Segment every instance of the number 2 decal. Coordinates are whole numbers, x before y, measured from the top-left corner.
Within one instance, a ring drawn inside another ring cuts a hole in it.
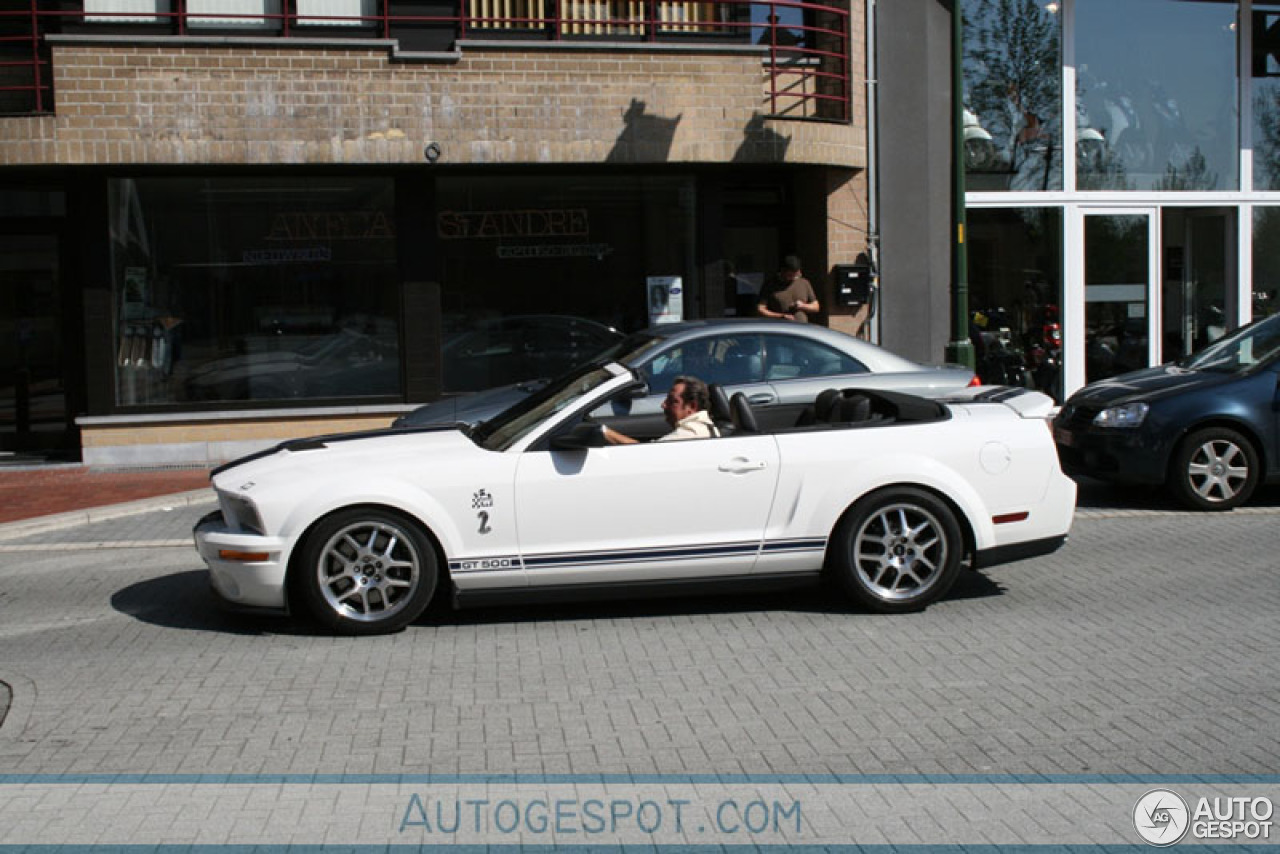
[[[474,492],[472,498],[472,510],[478,510],[477,517],[480,523],[478,530],[481,535],[490,533],[492,529],[488,524],[490,515],[486,508],[491,508],[494,504],[494,496],[485,489],[481,488]]]

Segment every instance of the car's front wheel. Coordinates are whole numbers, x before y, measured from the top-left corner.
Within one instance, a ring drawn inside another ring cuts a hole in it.
[[[1169,473],[1169,487],[1182,502],[1193,509],[1205,511],[1226,511],[1247,501],[1260,480],[1260,462],[1252,443],[1239,432],[1223,427],[1210,427],[1192,433],[1183,440],[1174,456]]]
[[[837,526],[832,545],[832,567],[845,590],[858,602],[875,611],[889,613],[919,610],[945,595],[960,572],[964,538],[954,513],[944,502],[928,492],[916,488],[902,487],[882,490],[859,501]]]
[[[326,517],[309,533],[301,552],[298,581],[301,596],[311,614],[324,625],[341,633],[364,635],[397,632],[422,613],[433,596],[438,581],[438,562],[430,542],[417,524],[399,514],[376,508],[351,508]]]

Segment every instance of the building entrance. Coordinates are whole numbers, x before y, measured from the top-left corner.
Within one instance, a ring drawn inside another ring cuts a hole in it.
[[[0,232],[0,450],[8,455],[29,453],[72,452],[79,446],[74,427],[69,422],[66,378],[71,359],[64,338],[64,311],[59,262],[59,238],[55,233],[17,234]]]
[[[1174,360],[1202,349],[1229,329],[1238,312],[1237,214],[1234,208],[1153,207],[1078,207],[1068,234],[1068,245],[1075,262],[1070,265],[1067,328],[1067,394],[1083,385],[1126,372]]]
[[[1069,266],[1073,271],[1070,284],[1076,295],[1068,295],[1068,305],[1076,308],[1074,323],[1069,320],[1064,331],[1069,341],[1068,386],[1072,388],[1156,363],[1157,353],[1155,346],[1158,267],[1157,211],[1153,208],[1093,209],[1081,208],[1075,223],[1078,263]]]

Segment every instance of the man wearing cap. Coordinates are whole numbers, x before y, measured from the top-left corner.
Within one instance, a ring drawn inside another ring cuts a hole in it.
[[[789,255],[783,259],[782,267],[774,283],[762,289],[757,306],[758,314],[765,317],[793,320],[799,322],[809,322],[809,314],[816,314],[821,308],[812,284],[802,276],[800,260],[797,256]]]

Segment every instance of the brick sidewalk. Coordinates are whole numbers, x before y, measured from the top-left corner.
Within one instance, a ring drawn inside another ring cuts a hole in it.
[[[47,467],[0,469],[0,524],[55,514],[104,506],[204,488],[209,484],[209,469],[195,468],[157,470],[132,470],[96,469],[79,465],[47,466]]]

